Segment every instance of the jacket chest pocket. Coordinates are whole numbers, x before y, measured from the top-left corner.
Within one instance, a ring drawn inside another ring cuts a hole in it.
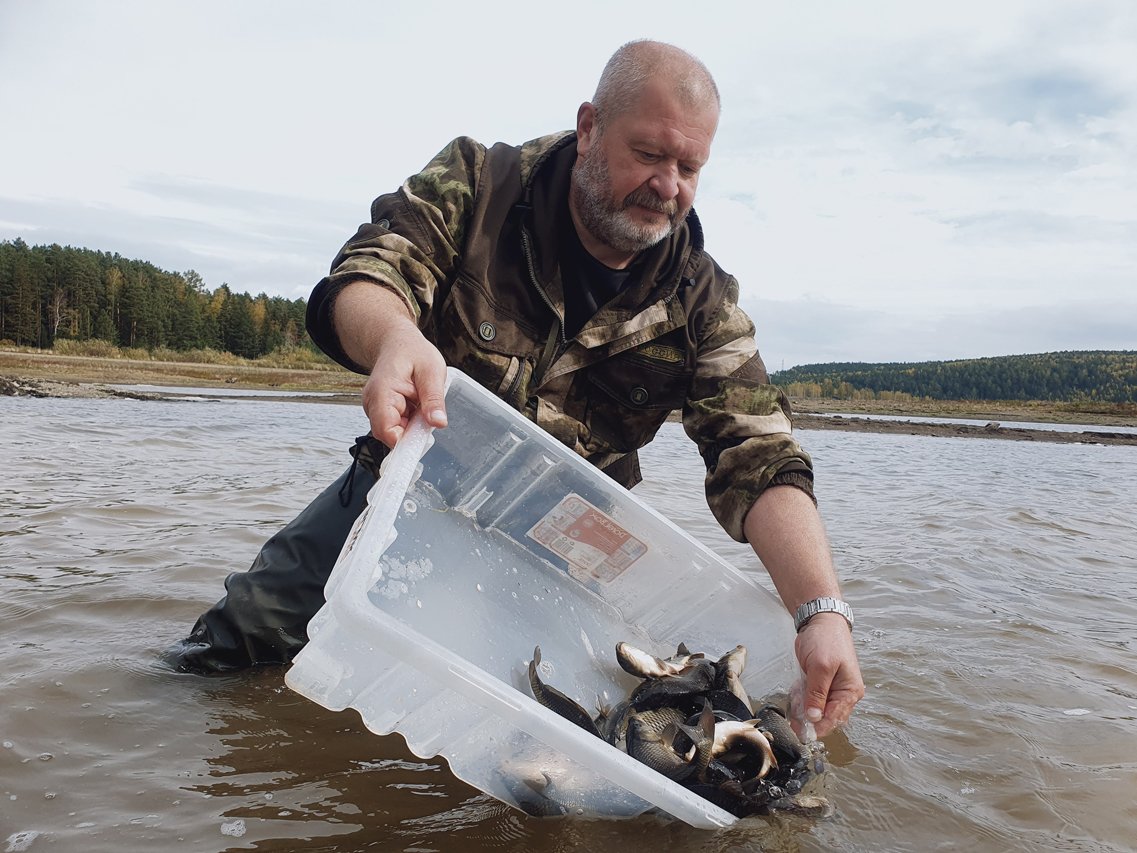
[[[659,364],[630,352],[602,362],[588,369],[589,401],[587,409],[587,425],[593,437],[617,452],[628,452],[638,449],[650,441],[671,412],[683,409],[692,375],[683,364]]]
[[[524,406],[536,358],[538,332],[532,325],[515,315],[519,312],[510,310],[494,302],[483,287],[468,279],[459,277],[446,295],[439,313],[437,338],[435,342],[448,364],[457,368],[517,409]]]

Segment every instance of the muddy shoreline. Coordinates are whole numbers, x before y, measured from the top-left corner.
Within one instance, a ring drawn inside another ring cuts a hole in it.
[[[151,399],[170,400],[186,396],[184,389],[223,389],[225,399],[269,400],[299,402],[329,402],[357,405],[364,378],[340,368],[267,367],[253,363],[221,364],[152,361],[56,354],[52,352],[0,350],[0,396]],[[1137,435],[1114,431],[1113,427],[1137,427],[1135,407],[1107,406],[1095,409],[1067,404],[1038,402],[1012,403],[914,400],[901,403],[860,400],[808,399],[792,400],[796,428],[934,436],[973,437],[1027,441],[1137,445]],[[1085,424],[1093,429],[1072,432],[1016,426],[1016,422]],[[987,421],[986,425],[951,423],[956,419]],[[925,423],[907,418],[938,418],[949,422]],[[899,419],[881,420],[878,415],[888,415]]]
[[[1107,430],[1062,431],[1009,426],[994,421],[982,426],[968,424],[938,423],[933,424],[904,420],[882,420],[854,417],[800,414],[794,417],[794,428],[806,430],[831,430],[950,437],[969,437],[1062,443],[1103,444],[1137,446],[1137,434]]]

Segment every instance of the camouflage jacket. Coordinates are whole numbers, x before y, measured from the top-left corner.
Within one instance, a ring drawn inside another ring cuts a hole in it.
[[[308,306],[308,329],[315,343],[345,367],[367,373],[341,350],[331,325],[335,292],[361,277],[392,290],[404,299],[423,333],[456,366],[628,488],[640,480],[637,450],[650,441],[672,411],[682,410],[685,431],[697,444],[707,467],[706,498],[717,519],[733,538],[744,542],[743,519],[752,504],[773,479],[811,491],[811,460],[791,435],[789,400],[769,382],[755,343],[753,324],[737,305],[738,284],[704,252],[702,230],[694,211],[671,237],[641,254],[632,285],[596,313],[574,338],[564,338],[564,296],[558,268],[558,229],[572,228],[567,199],[576,135],[563,133],[515,146],[485,147],[468,138],[457,138],[397,190],[373,201],[370,218],[336,256],[330,274],[316,286]]]

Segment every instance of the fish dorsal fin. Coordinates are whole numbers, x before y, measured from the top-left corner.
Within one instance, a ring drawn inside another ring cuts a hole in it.
[[[714,739],[715,719],[713,709],[710,702],[704,696],[703,703],[703,708],[699,718],[699,727],[704,738]]]
[[[679,642],[676,653],[676,657],[681,657],[690,656],[691,653],[688,648],[684,642]]]
[[[547,790],[552,784],[552,779],[547,772],[541,771],[541,778],[531,777],[523,777],[521,781],[534,792],[543,796]]]
[[[612,706],[604,700],[603,696],[597,693],[597,704],[598,718],[606,718],[612,713]]]
[[[756,719],[751,719],[743,722],[744,725],[751,726],[758,730],[761,735],[762,735],[772,744],[774,740],[774,735],[764,725],[763,721]]]
[[[700,732],[682,724],[671,723],[666,726],[661,734],[661,741],[670,747],[681,760],[688,763],[692,761],[696,754]],[[676,740],[681,731],[685,736],[685,742],[691,743],[683,753],[679,752],[679,748],[676,744]]]

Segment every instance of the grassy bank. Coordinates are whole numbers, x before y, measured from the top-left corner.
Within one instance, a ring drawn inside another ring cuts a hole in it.
[[[1085,424],[1092,425],[1137,426],[1137,405],[1130,404],[1035,401],[985,401],[963,400],[951,401],[916,399],[903,402],[848,400],[824,398],[792,398],[794,413],[807,414],[840,413],[858,415],[888,415],[910,417],[960,418],[993,421]]]
[[[162,352],[151,354],[143,350],[118,351],[111,347],[106,355],[10,348],[0,351],[0,376],[49,381],[117,385],[141,385],[215,387],[309,391],[356,392],[362,387],[364,379],[322,358],[316,360],[308,351],[298,351],[291,359],[286,355],[278,354],[255,360],[243,359],[230,354],[199,351],[191,361],[184,353]]]

